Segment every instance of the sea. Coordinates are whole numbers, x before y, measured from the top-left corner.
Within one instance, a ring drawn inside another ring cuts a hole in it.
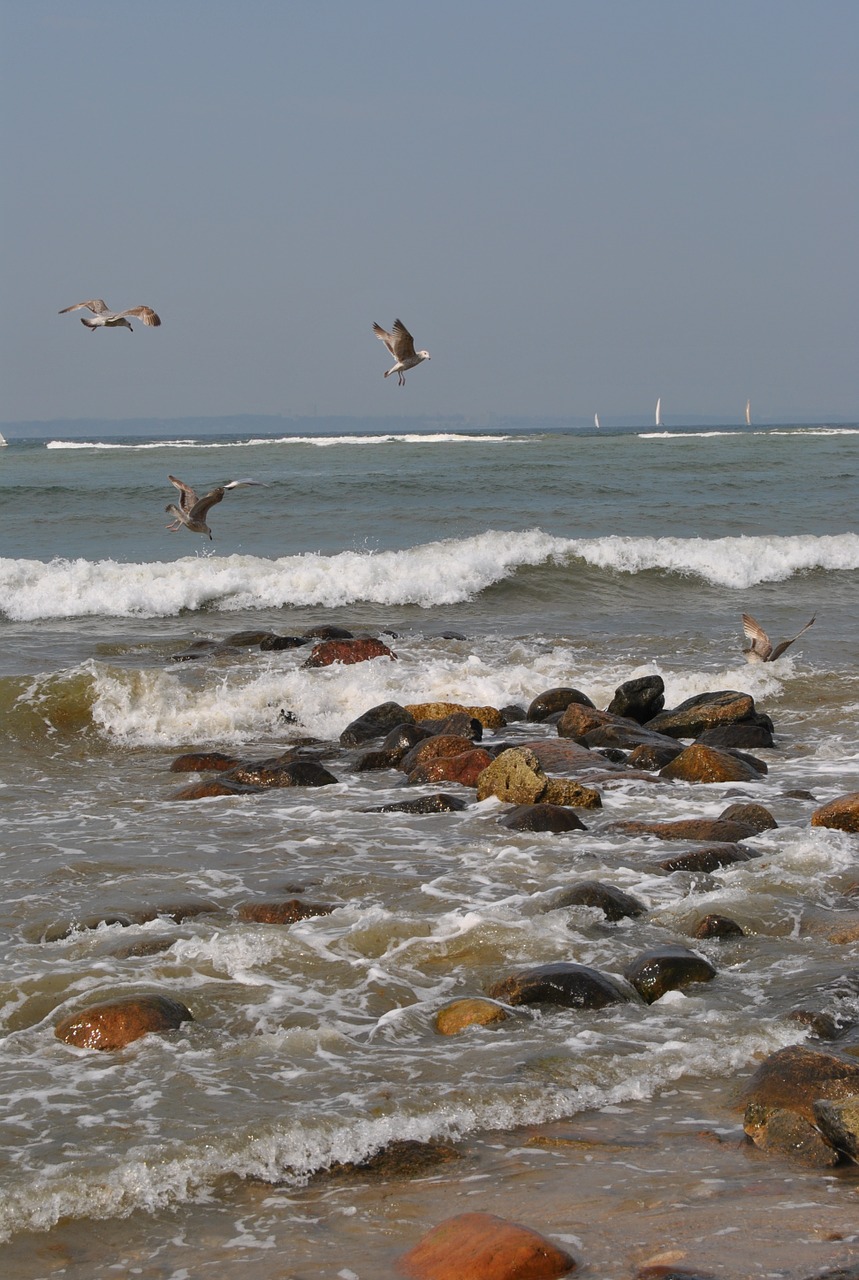
[[[388,1280],[402,1254],[440,1219],[471,1208],[519,1220],[575,1253],[586,1276],[623,1280],[654,1256],[732,1280],[773,1275],[797,1280],[859,1258],[857,1167],[818,1171],[764,1156],[744,1140],[736,1093],[763,1057],[792,1043],[859,1054],[859,837],[809,824],[814,808],[859,786],[859,424],[592,429],[420,429],[387,418],[360,431],[127,437],[111,431],[17,440],[0,449],[0,1262],[14,1280],[115,1277]],[[450,783],[467,807],[454,813],[379,812],[440,787],[410,786],[398,770],[362,771],[340,733],[375,705],[440,701],[514,709],[486,747],[556,736],[555,725],[524,720],[530,701],[551,688],[574,687],[605,708],[622,682],[660,674],[667,708],[712,690],[747,691],[776,728],[761,782],[737,784],[656,783],[635,775],[603,789],[602,810],[580,812],[586,831],[518,834],[499,824],[507,806]],[[666,942],[693,947],[717,968],[708,985],[596,1011],[535,1007],[449,1037],[436,1031],[437,1010],[534,964],[575,960],[617,979],[641,951]],[[747,842],[759,856],[708,874],[661,870],[664,843],[618,832],[617,821],[715,817],[738,798],[766,805],[779,825]],[[175,796],[195,776],[169,770],[181,752],[214,750],[257,761],[314,742],[337,783],[187,801]],[[58,1020],[94,1004],[138,992],[181,999],[195,1020],[112,1053],[72,1047],[55,1037]],[[380,638],[396,656],[307,669],[312,630],[333,626]],[[208,513],[213,538],[168,529],[172,474],[198,490],[247,478]],[[454,1155],[411,1180],[371,1173],[364,1163],[401,1142],[444,1143]],[[586,879],[616,885],[645,904],[644,914],[610,924],[596,908],[558,905],[564,891]],[[746,611],[777,641],[816,621],[776,663],[746,663],[741,615]],[[287,926],[243,921],[242,904],[297,898],[334,909]],[[694,940],[696,923],[713,912],[735,919],[743,937]],[[300,647],[264,650],[241,637],[259,631],[306,640]],[[822,1043],[797,1010],[828,1014],[838,1039]]]

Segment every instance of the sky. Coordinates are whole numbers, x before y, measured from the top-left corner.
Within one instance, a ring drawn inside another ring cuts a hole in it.
[[[241,0],[146,0],[0,0],[3,185],[0,422],[241,415],[465,416],[477,423],[501,416],[651,420],[658,395],[665,414],[741,418],[747,398],[760,421],[858,420],[857,323],[859,316],[859,4],[854,0],[431,0]],[[89,332],[64,307],[96,296],[118,309],[145,303],[161,314],[162,327]],[[398,316],[433,357],[398,387],[371,324],[389,327]]]

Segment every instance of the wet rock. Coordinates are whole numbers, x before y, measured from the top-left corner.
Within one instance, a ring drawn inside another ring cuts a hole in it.
[[[599,1009],[609,1005],[628,1001],[630,997],[613,979],[590,967],[570,962],[557,962],[543,965],[510,976],[494,984],[488,992],[489,997],[511,1005],[545,1003],[571,1008]]]
[[[571,776],[604,767],[604,763],[595,753],[585,746],[571,739],[554,738],[543,740],[529,741],[520,745],[533,753],[543,769],[548,773]]]
[[[756,1104],[765,1108],[790,1110],[802,1115],[810,1124],[815,1122],[814,1104],[819,1100],[838,1102],[859,1099],[859,1066],[836,1055],[799,1046],[791,1046],[769,1055],[757,1069],[745,1087],[743,1099],[747,1105]]]
[[[825,827],[851,833],[859,832],[859,792],[853,792],[839,797],[825,804],[814,811],[811,818],[811,825]]]
[[[660,999],[669,990],[684,989],[691,985],[711,981],[716,975],[716,970],[705,958],[680,945],[665,945],[650,949],[637,956],[624,971],[624,975],[646,1003],[651,1004]]]
[[[571,778],[549,778],[543,797],[543,803],[547,804],[594,810],[602,807],[602,800],[599,791],[592,787],[585,786]]]
[[[193,1021],[193,1016],[184,1004],[172,998],[154,994],[139,994],[91,1006],[61,1020],[55,1030],[56,1037],[66,1043],[77,1047],[109,1051],[117,1050],[149,1033],[162,1033],[176,1030],[184,1021]]]
[[[398,768],[405,754],[405,750],[386,750],[382,749],[364,753],[355,763],[355,772],[370,772]]]
[[[682,752],[683,748],[675,744],[671,746],[663,745],[641,744],[633,748],[628,759],[628,764],[632,768],[656,771],[660,770]]]
[[[817,1124],[826,1139],[839,1151],[847,1155],[859,1164],[859,1096],[842,1102],[818,1101],[814,1103],[814,1113]]]
[[[693,932],[693,936],[700,939],[730,939],[745,936],[744,930],[733,919],[716,914],[707,914],[698,924]]]
[[[817,1038],[823,1040],[835,1040],[842,1034],[843,1028],[836,1019],[830,1014],[818,1011],[805,1009],[793,1010],[787,1016],[787,1020],[806,1027]]]
[[[597,748],[597,753],[613,764],[626,765],[628,757],[626,751],[619,748],[608,747],[610,748]]]
[[[71,921],[55,922],[45,928],[39,935],[39,940],[48,943],[65,940],[77,932],[90,931],[95,930],[101,927],[118,926],[125,928],[131,926],[135,921],[129,913],[111,912],[104,912],[91,915]]]
[[[307,639],[303,637],[276,635],[272,634],[261,641],[259,646],[262,651],[279,651],[302,647],[308,643]]]
[[[226,796],[243,796],[257,793],[259,788],[230,780],[225,776],[211,778],[207,778],[191,784],[174,794],[171,800],[194,800]]]
[[[390,734],[403,726],[414,723],[413,717],[401,705],[394,701],[389,701],[373,707],[348,724],[339,736],[340,745],[344,747],[358,746],[367,741]]]
[[[768,1154],[778,1155],[815,1168],[831,1168],[839,1162],[838,1153],[816,1127],[801,1115],[793,1111],[779,1108],[769,1108],[754,1103],[747,1106],[744,1122],[744,1130],[758,1148]]]
[[[395,661],[397,656],[389,647],[379,640],[371,638],[358,638],[345,640],[326,640],[314,646],[309,656],[302,665],[303,669],[320,668],[334,664],[351,665],[381,657],[386,657]]]
[[[676,1267],[670,1264],[656,1264],[643,1266],[635,1272],[635,1280],[716,1280],[712,1274],[696,1270],[692,1271]]]
[[[664,682],[660,675],[651,675],[625,682],[618,687],[607,709],[610,713],[634,720],[642,725],[664,709]]]
[[[279,788],[300,786],[315,787],[337,784],[338,780],[316,760],[298,759],[282,763],[278,760],[243,766],[224,776],[224,781],[247,785],[259,789]]]
[[[400,766],[403,772],[410,773],[418,766],[439,757],[449,757],[473,751],[474,745],[470,738],[456,735],[433,735],[420,741],[403,756]]]
[[[613,716],[607,712],[598,710],[592,706],[574,702],[569,704],[557,722],[557,732],[559,737],[571,738],[583,744],[586,734],[607,724],[614,723],[621,718]],[[629,722],[631,728],[633,722]]]
[[[717,726],[751,719],[756,715],[754,701],[750,695],[734,691],[721,691],[697,695],[686,700],[674,709],[662,711],[648,722],[648,728],[675,738],[699,738],[701,734]]]
[[[407,709],[418,723],[425,721],[441,721],[454,714],[465,713],[471,718],[478,719],[484,729],[494,732],[504,727],[504,721],[499,710],[488,706],[464,706],[463,704],[447,702],[433,702],[420,704],[408,704]]]
[[[479,747],[453,756],[440,756],[421,763],[408,775],[408,784],[413,785],[452,782],[471,788],[476,788],[480,776],[493,761],[493,757],[486,751]]]
[[[292,924],[304,919],[331,914],[335,909],[333,905],[308,902],[295,898],[284,901],[259,901],[240,904],[238,910],[238,919],[247,922],[282,925]]]
[[[761,773],[736,755],[703,745],[695,743],[682,751],[679,755],[660,770],[660,777],[698,783],[716,783],[736,781],[760,781]]]
[[[215,650],[217,646],[216,642],[211,639],[203,639],[192,642],[187,649],[176,654],[171,655],[171,661],[178,662],[193,661],[210,656]]]
[[[573,811],[566,807],[548,803],[519,804],[500,819],[498,824],[514,831],[560,833],[576,830],[586,830],[585,826]]]
[[[494,796],[503,801],[515,804],[534,804],[541,799],[546,789],[548,780],[535,754],[527,748],[511,748],[504,751],[482,773],[477,780],[477,799],[481,800]]]
[[[450,1144],[433,1139],[425,1142],[407,1139],[393,1141],[363,1161],[357,1162],[335,1162],[319,1176],[326,1180],[348,1178],[366,1179],[368,1175],[385,1181],[414,1179],[427,1176],[440,1166],[461,1159],[460,1153]]]
[[[413,800],[387,804],[366,812],[399,812],[417,814],[423,814],[461,811],[467,808],[466,802],[457,797],[441,793],[423,796]]]
[[[435,1028],[441,1034],[449,1036],[457,1034],[471,1026],[487,1026],[506,1021],[511,1015],[503,1005],[484,998],[475,997],[457,999],[442,1007],[437,1013],[435,1019]]]
[[[674,740],[632,720],[619,717],[613,717],[585,732],[583,736],[577,735],[578,739],[591,748],[614,748],[632,750],[638,746],[660,747],[670,749],[675,745]]]
[[[752,720],[716,726],[698,736],[698,743],[722,749],[739,748],[772,748],[774,744],[772,726],[768,717],[759,716]]]
[[[265,630],[248,630],[234,633],[224,639],[220,644],[233,648],[252,648],[261,646],[264,642],[275,638],[272,632]]]
[[[399,1273],[413,1280],[554,1280],[575,1270],[576,1263],[574,1258],[531,1229],[487,1213],[466,1213],[444,1221],[424,1235],[419,1243],[396,1261]]]
[[[321,624],[305,631],[304,636],[309,639],[328,640],[347,640],[355,638],[353,633],[347,629],[331,624]]]
[[[507,704],[499,709],[504,720],[505,724],[512,724],[526,720],[527,716],[527,709],[520,704]]]
[[[192,752],[181,755],[172,761],[169,771],[176,772],[194,772],[227,771],[238,766],[240,762],[238,758],[219,752]]]
[[[682,819],[666,822],[649,822],[634,820],[625,820],[611,824],[610,831],[636,836],[643,835],[651,835],[663,840],[710,841],[724,843],[735,843],[752,836],[756,834],[753,828],[744,823],[720,819]]]
[[[719,816],[721,820],[740,822],[752,828],[756,834],[771,829],[777,829],[778,824],[771,813],[765,806],[755,803],[736,803],[727,807]]]
[[[594,708],[594,703],[583,693],[577,689],[566,687],[557,687],[548,690],[536,696],[529,705],[526,715],[527,720],[533,722],[544,722],[548,717],[565,711],[570,704],[576,703],[586,707]]]
[[[624,918],[632,918],[640,916],[647,911],[643,903],[615,886],[596,881],[583,881],[578,884],[560,892],[552,901],[552,907],[581,906],[592,907],[602,910],[607,920],[614,922]]]
[[[711,872],[719,868],[750,860],[757,855],[750,850],[737,843],[716,843],[662,860],[657,865],[667,872],[683,871],[702,872]]]
[[[387,751],[402,750],[403,754],[414,747],[421,741],[430,735],[428,730],[416,723],[407,721],[398,725],[389,731],[382,744],[382,749]]]
[[[472,742],[480,742],[483,736],[483,725],[478,719],[463,711],[454,713],[438,721],[426,720],[422,721],[420,726],[427,735],[451,735],[468,737]]]
[[[859,941],[859,915],[854,915],[848,924],[843,923],[828,932],[827,936],[829,941],[837,945],[849,945]]]

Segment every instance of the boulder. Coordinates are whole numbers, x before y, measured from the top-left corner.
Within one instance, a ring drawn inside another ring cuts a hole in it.
[[[488,992],[489,997],[511,1005],[545,1003],[571,1008],[599,1009],[609,1005],[628,1001],[631,997],[613,979],[590,967],[570,962],[556,962],[539,966],[508,977],[494,984]]]
[[[427,736],[441,734],[464,736],[475,742],[481,741],[483,736],[483,726],[480,720],[464,711],[451,714],[440,720],[423,720],[420,726]]]
[[[546,789],[543,795],[543,802],[550,805],[565,806],[592,810],[602,808],[602,801],[599,791],[592,787],[585,786],[571,778],[549,778]]]
[[[571,739],[552,738],[546,739],[530,740],[520,745],[532,752],[544,770],[548,773],[571,776],[605,767],[605,762],[595,753],[585,746]]]
[[[633,748],[628,758],[628,763],[631,768],[656,771],[660,770],[682,752],[683,748],[674,743],[670,746],[665,745],[642,743]]]
[[[778,1108],[767,1108],[757,1104],[750,1104],[745,1111],[744,1130],[758,1148],[768,1154],[779,1155],[815,1168],[831,1168],[839,1162],[839,1154],[816,1126],[796,1112]]]
[[[859,1094],[855,1097],[842,1102],[819,1100],[814,1104],[815,1121],[825,1137],[835,1149],[847,1155],[854,1161],[859,1163]]]
[[[651,1004],[658,1000],[669,990],[684,989],[691,985],[711,981],[716,975],[716,969],[703,957],[685,947],[678,945],[663,945],[648,950],[636,957],[625,969],[624,975],[646,1003]]]
[[[304,633],[305,638],[309,639],[328,640],[348,640],[354,638],[353,634],[350,630],[331,624],[321,624],[307,629]]]
[[[573,688],[565,687],[557,687],[548,690],[536,696],[529,705],[526,715],[527,720],[533,722],[543,722],[549,717],[565,711],[570,704],[576,703],[586,707],[594,708],[594,703],[583,693]]]
[[[725,939],[745,936],[744,930],[733,919],[716,914],[707,914],[698,924],[693,932],[693,936],[699,939]]]
[[[651,675],[625,682],[618,687],[607,709],[610,713],[634,720],[643,725],[664,709],[664,682],[660,675]]]
[[[472,751],[475,745],[470,738],[457,735],[434,735],[421,740],[404,755],[399,766],[404,773],[411,773],[417,766],[439,757],[450,757]]]
[[[457,703],[439,701],[432,703],[410,704],[406,708],[418,723],[425,721],[439,721],[458,713],[466,713],[469,717],[479,720],[484,729],[494,732],[504,727],[504,720],[499,710],[488,706],[467,706]]]
[[[88,1007],[61,1020],[55,1030],[56,1038],[76,1047],[108,1051],[118,1050],[149,1033],[162,1033],[176,1030],[184,1021],[193,1021],[193,1016],[184,1004],[172,998],[156,994],[139,994]]]
[[[170,766],[170,772],[193,772],[228,771],[238,766],[240,762],[237,757],[214,751],[212,752],[198,752],[186,753],[173,760]]]
[[[637,820],[625,820],[612,823],[608,830],[634,836],[651,835],[662,840],[712,841],[733,844],[756,834],[753,828],[744,823],[723,819],[701,819],[683,819],[661,822],[649,822]]]
[[[259,646],[261,651],[280,651],[304,646],[307,642],[307,639],[302,637],[277,635],[272,634],[261,641]]]
[[[752,828],[756,834],[768,830],[777,828],[778,824],[770,812],[765,806],[755,803],[736,803],[727,807],[719,816],[720,820],[735,821],[742,823]]]
[[[734,691],[721,691],[697,695],[686,700],[674,709],[662,711],[648,722],[648,728],[675,738],[698,738],[701,734],[719,725],[752,719],[756,713],[753,699],[750,695]]]
[[[752,720],[723,725],[718,725],[699,735],[697,741],[702,744],[723,749],[738,748],[772,748],[774,744],[772,726],[767,717],[757,716]]]
[[[346,747],[357,746],[369,740],[389,734],[400,726],[414,722],[413,717],[399,704],[392,700],[373,707],[349,723],[339,736],[340,745]]]
[[[609,921],[615,922],[621,919],[638,917],[645,913],[646,909],[645,905],[637,899],[612,885],[588,880],[561,891],[552,899],[552,907],[583,906],[600,909]]]
[[[586,830],[585,826],[571,809],[563,806],[547,803],[519,804],[500,819],[498,824],[515,831],[560,833],[575,830]]]
[[[586,734],[607,724],[615,723],[620,718],[587,705],[578,703],[570,703],[557,722],[557,732],[559,737],[571,738],[582,743]]]
[[[242,784],[259,789],[293,787],[300,786],[317,787],[335,784],[339,781],[315,759],[297,759],[285,763],[275,760],[243,765],[224,776],[224,781]]]
[[[676,746],[675,740],[666,735],[655,732],[648,727],[640,724],[633,720],[620,717],[615,717],[585,732],[579,739],[591,749],[605,748],[620,749],[630,751],[639,746],[661,747],[668,749]]]
[[[494,796],[503,801],[515,804],[532,804],[540,801],[549,782],[535,754],[527,748],[511,748],[502,752],[477,778],[477,799],[481,800]]]
[[[413,785],[430,783],[451,782],[475,789],[480,776],[493,761],[493,757],[486,751],[478,747],[453,756],[440,756],[419,764],[408,775],[408,784]]]
[[[825,804],[814,811],[811,818],[811,825],[835,829],[850,833],[859,832],[859,792],[853,792],[839,797]]]
[[[418,1244],[397,1260],[397,1271],[411,1280],[555,1280],[572,1272],[577,1267],[574,1258],[531,1229],[487,1213],[466,1213],[444,1221],[424,1235]]]
[[[380,657],[385,657],[395,660],[397,656],[387,645],[374,638],[355,638],[357,639],[326,640],[314,646],[309,656],[301,666],[305,669],[319,668],[334,664],[352,665]]]
[[[296,898],[283,901],[259,901],[240,904],[238,910],[238,919],[247,922],[282,925],[292,924],[304,919],[327,915],[334,911],[334,906],[303,901]]]
[[[367,810],[367,812],[399,812],[417,814],[423,814],[460,811],[467,808],[466,802],[459,798],[441,793],[423,796],[413,800],[388,804],[375,809]]]
[[[682,871],[703,872],[708,873],[723,867],[746,861],[758,855],[738,843],[717,843],[698,848],[660,861],[657,866],[668,872]]]
[[[760,780],[761,774],[749,764],[735,755],[694,742],[660,770],[660,776],[668,779],[699,783],[746,782]]]
[[[258,791],[256,787],[231,780],[224,776],[217,776],[192,783],[174,794],[170,799],[177,800],[193,800],[225,796],[236,796],[254,794]]]
[[[456,999],[442,1007],[437,1013],[435,1019],[435,1028],[441,1035],[454,1035],[472,1026],[484,1026],[496,1024],[506,1020],[511,1016],[509,1012],[503,1005],[482,997]]]
[[[779,1109],[793,1111],[801,1115],[810,1123],[815,1123],[815,1103],[821,1100],[840,1102],[859,1098],[859,1065],[832,1054],[799,1046],[789,1046],[768,1056],[757,1069],[745,1087],[743,1098],[747,1106],[753,1104],[770,1109]]]

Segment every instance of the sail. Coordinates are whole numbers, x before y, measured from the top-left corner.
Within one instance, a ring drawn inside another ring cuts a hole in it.
[[[594,418],[594,424],[596,429],[600,429],[600,425],[598,413],[595,413]]]
[[[655,414],[655,425],[659,427],[663,426],[661,412],[661,397],[657,399]]]
[[[750,408],[750,400],[747,400],[745,412],[745,419],[746,425],[751,425]]]
[[[7,442],[4,436],[0,432],[0,447],[6,446]]]

